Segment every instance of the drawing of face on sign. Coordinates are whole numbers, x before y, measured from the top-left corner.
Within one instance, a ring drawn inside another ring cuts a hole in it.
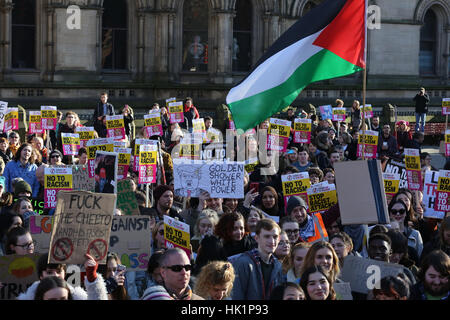
[[[175,189],[175,194],[182,196],[195,197],[200,196],[201,190],[198,186],[200,181],[201,175],[201,167],[187,165],[183,165],[178,168],[178,173],[180,180],[181,188]]]

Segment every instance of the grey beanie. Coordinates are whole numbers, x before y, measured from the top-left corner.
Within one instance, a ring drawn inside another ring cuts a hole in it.
[[[296,207],[300,206],[305,208],[306,209],[307,209],[307,205],[305,201],[299,196],[291,196],[288,201],[287,204],[287,215],[290,215],[293,209]]]

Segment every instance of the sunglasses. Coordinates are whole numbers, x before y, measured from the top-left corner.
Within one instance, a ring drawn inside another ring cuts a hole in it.
[[[397,210],[393,209],[390,210],[392,211],[390,211],[392,215],[402,215],[406,213],[406,210],[404,209]]]
[[[15,245],[24,249],[28,249],[34,247],[34,242],[30,242],[22,245]]]
[[[174,272],[180,272],[184,269],[188,272],[192,270],[193,268],[191,264],[186,264],[188,265],[178,265],[166,266],[163,268],[167,268]]]

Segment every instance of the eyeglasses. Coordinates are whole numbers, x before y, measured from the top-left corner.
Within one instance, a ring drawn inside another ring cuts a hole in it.
[[[33,248],[34,246],[34,242],[31,241],[31,242],[21,245],[15,245],[24,249],[26,249]]]
[[[180,265],[166,266],[163,268],[167,268],[174,272],[180,272],[184,269],[188,272],[192,270],[193,268],[191,264],[186,264],[188,265]]]
[[[406,210],[404,209],[397,210],[393,209],[391,209],[390,213],[393,215],[402,215],[406,213]]]
[[[299,229],[287,229],[284,231],[288,234],[294,234],[299,233]]]

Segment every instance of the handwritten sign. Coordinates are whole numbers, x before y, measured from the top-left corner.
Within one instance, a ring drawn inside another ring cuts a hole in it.
[[[132,188],[131,182],[128,180],[119,180],[117,185],[117,205],[116,203],[117,208],[121,210],[125,215],[139,215],[140,211],[138,205],[135,194]]]
[[[5,130],[4,129],[5,115],[6,115],[8,108],[8,102],[2,101],[0,101],[0,131],[7,131]]]
[[[95,188],[95,182],[94,178],[89,177],[89,173],[88,166],[86,165],[74,165],[70,167],[72,168],[73,184],[72,190],[78,190],[89,191],[94,192]]]
[[[51,235],[54,217],[46,215],[39,215],[37,216],[31,216],[29,225],[30,229],[30,233],[34,242],[34,253],[45,253],[49,252]]]
[[[42,127],[43,130],[56,130],[57,120],[57,107],[55,106],[41,106]]]
[[[412,149],[404,148],[405,160],[405,164],[407,175],[408,186],[410,190],[422,190],[423,185],[422,184],[421,164],[420,161],[420,154],[418,149]]]
[[[311,185],[308,172],[301,172],[299,173],[295,173],[281,176],[282,184],[283,195],[284,195],[285,208],[287,208],[287,202],[291,196],[300,196],[306,203],[308,200],[307,193],[307,189],[311,187]]]
[[[4,132],[7,132],[13,130],[18,130],[19,128],[18,120],[19,120],[18,108],[8,108],[4,120]]]
[[[63,147],[63,151],[64,155],[72,156],[73,155],[77,155],[80,147],[80,141],[79,134],[77,133],[61,133]]]
[[[72,168],[68,167],[47,167],[44,171],[44,208],[55,208],[57,200],[57,194],[62,190],[72,190]]]
[[[96,151],[114,152],[114,139],[112,138],[100,138],[98,139],[89,140],[86,145],[87,148],[88,160],[89,176],[93,178],[95,174],[94,172]]]
[[[184,102],[170,102],[168,106],[170,121],[170,123],[179,123],[184,122],[183,103]]]
[[[273,150],[281,152],[285,152],[287,149],[287,145],[288,145],[291,127],[291,121],[283,120],[275,118],[270,118],[267,142],[267,150]]]
[[[95,132],[94,127],[83,127],[77,126],[75,129],[75,133],[77,133],[79,134],[80,142],[80,147],[86,147],[87,141],[92,140],[95,138]]]
[[[379,132],[378,131],[374,131],[366,130],[364,135],[363,132],[364,131],[360,131],[358,142],[357,156],[362,158],[363,152],[363,148],[364,150],[364,157],[367,159],[375,159],[377,155],[377,151],[378,139]]]
[[[156,182],[156,175],[157,153],[157,147],[154,145],[140,145],[139,162],[139,184],[143,184],[154,183]]]
[[[450,113],[450,98],[443,98],[442,101],[442,114],[445,115],[449,115]]]
[[[336,121],[340,122],[345,121],[346,117],[346,110],[343,106],[342,108],[332,108],[332,121]]]
[[[191,253],[190,248],[190,229],[189,225],[172,218],[164,214],[164,235],[165,243],[167,248],[171,248],[178,247],[184,250],[189,258]]]
[[[424,205],[425,203],[424,217],[431,218],[443,219],[445,216],[445,212],[435,210],[436,198],[437,189],[438,185],[439,171],[426,171],[424,180],[423,201]]]
[[[113,216],[116,202],[116,194],[93,193],[84,191],[61,191],[58,195],[58,200],[54,217],[54,225],[50,243],[49,263],[83,264],[85,260],[85,254],[88,253],[100,264],[106,264],[106,257],[109,247],[109,242]]]
[[[307,119],[297,118],[294,121],[294,142],[297,143],[310,143],[311,141],[311,133],[312,123],[311,119]]]
[[[162,122],[161,118],[161,114],[160,110],[151,110],[149,114],[144,115],[144,124],[146,132],[147,137],[150,137],[155,135],[162,136],[163,134]]]
[[[122,148],[114,147],[114,152],[118,154],[118,165],[117,176],[118,180],[120,180],[126,178],[128,174],[131,158],[132,149],[130,148]]]
[[[335,185],[322,182],[314,185],[310,188],[307,189],[308,202],[309,208],[309,213],[319,212],[327,210],[337,203],[337,197]]]
[[[400,176],[399,174],[387,173],[383,173],[384,189],[386,196],[387,203],[389,204],[394,195],[399,191],[400,180]]]
[[[29,111],[29,128],[28,133],[31,134],[39,133],[43,133],[43,130],[41,120],[41,112],[39,111]]]
[[[125,133],[124,116],[122,115],[114,115],[112,116],[106,116],[106,120],[107,136],[108,138],[119,139],[125,139],[126,137]]]

